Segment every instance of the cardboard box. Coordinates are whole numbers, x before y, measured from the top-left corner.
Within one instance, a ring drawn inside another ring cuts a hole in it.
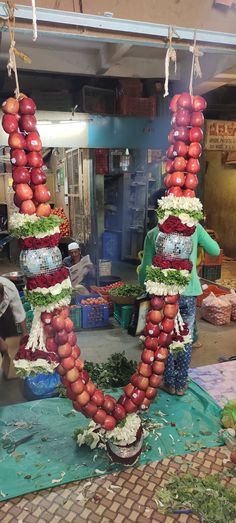
[[[8,338],[7,337],[6,342],[8,346],[8,350],[7,352],[3,354],[2,363],[2,367],[3,373],[6,379],[13,379],[17,377],[14,366],[13,361],[16,353],[17,353],[19,346],[20,340],[20,336],[14,337]]]

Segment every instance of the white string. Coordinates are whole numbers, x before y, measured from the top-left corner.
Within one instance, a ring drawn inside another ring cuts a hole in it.
[[[18,97],[20,92],[19,87],[18,75],[17,71],[16,60],[14,51],[15,45],[15,41],[13,40],[11,40],[11,44],[9,50],[9,60],[7,66],[8,76],[11,77],[11,72],[13,71],[15,76],[16,86],[15,93],[17,99]]]
[[[163,97],[165,97],[169,95],[169,73],[170,61],[174,62],[175,68],[175,74],[176,76],[177,68],[177,59],[176,52],[173,46],[172,45],[172,39],[175,33],[178,36],[173,27],[171,26],[170,25],[169,32],[169,45],[166,53],[165,62],[165,83],[164,87],[165,89]]]
[[[192,62],[190,78],[189,87],[189,92],[192,97],[193,91],[193,76],[201,78],[202,77],[202,73],[199,60],[199,57],[203,56],[203,53],[196,44],[196,31],[194,31],[194,45],[189,47],[189,50],[192,54]]]
[[[32,14],[33,30],[33,41],[36,41],[37,37],[37,24],[36,9],[35,0],[31,0],[32,2]]]

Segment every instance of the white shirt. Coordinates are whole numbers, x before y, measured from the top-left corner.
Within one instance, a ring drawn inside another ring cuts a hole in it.
[[[18,291],[15,285],[11,281],[4,277],[0,277],[0,282],[4,288],[4,297],[0,305],[0,318],[5,312],[9,305],[10,306],[14,317],[17,324],[22,322],[25,320],[26,316]]]

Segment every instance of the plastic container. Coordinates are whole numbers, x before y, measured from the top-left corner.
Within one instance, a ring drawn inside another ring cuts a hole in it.
[[[116,261],[120,259],[120,249],[119,234],[111,231],[108,231],[103,233],[102,241],[103,249],[103,258],[107,260]]]
[[[133,310],[133,305],[122,305],[114,304],[114,317],[122,327],[122,328],[127,329],[129,325],[131,318]]]
[[[202,277],[210,281],[214,281],[220,278],[221,276],[221,265],[217,265],[211,266],[207,265],[203,265],[202,268]]]
[[[81,305],[81,325],[83,329],[99,328],[108,326],[109,316],[109,307],[108,303],[106,304],[85,305]],[[101,297],[97,294],[92,294],[88,295],[77,295],[75,299],[77,304],[80,304],[82,299],[93,298],[97,298]]]
[[[74,331],[77,331],[81,329],[81,306],[79,305],[73,305],[71,306],[70,307],[70,317],[74,324]]]
[[[110,277],[112,268],[112,264],[110,260],[105,260],[99,260],[99,277]]]

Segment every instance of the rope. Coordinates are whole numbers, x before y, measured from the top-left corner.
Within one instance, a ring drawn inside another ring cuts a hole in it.
[[[35,0],[32,0],[32,15],[33,31],[33,41],[36,41],[37,37],[37,24],[36,9]]]
[[[174,62],[175,68],[175,74],[176,76],[177,68],[177,61],[176,52],[173,46],[172,45],[172,39],[175,34],[178,38],[178,36],[173,27],[171,26],[170,25],[168,39],[169,37],[169,44],[166,55],[165,60],[165,82],[164,89],[165,89],[163,97],[165,97],[169,95],[169,73],[170,61]]]
[[[196,44],[196,31],[194,31],[194,45],[189,47],[189,50],[192,54],[192,62],[190,78],[189,87],[189,92],[192,97],[193,91],[193,76],[201,78],[202,77],[202,73],[199,60],[199,57],[203,56],[203,53]]]
[[[11,74],[13,70],[15,76],[16,88],[14,92],[16,97],[17,98],[18,98],[20,93],[18,75],[16,63],[16,59],[14,49],[15,51],[15,10],[14,5],[10,2],[8,1],[6,5],[7,5],[8,15],[8,26],[10,37],[9,59],[8,62],[7,66],[8,76],[11,77]]]

